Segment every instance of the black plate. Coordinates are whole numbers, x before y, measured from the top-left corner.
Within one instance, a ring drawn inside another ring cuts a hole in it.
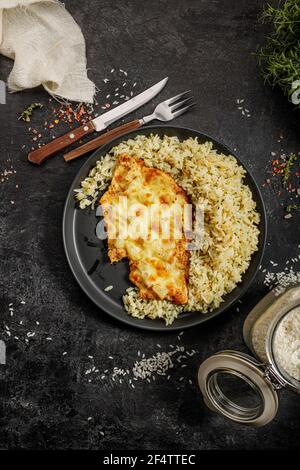
[[[200,324],[213,318],[225,311],[245,293],[253,280],[261,262],[265,244],[266,234],[266,217],[264,205],[259,189],[248,170],[245,179],[251,190],[258,209],[261,215],[259,245],[258,251],[253,255],[250,265],[241,282],[230,294],[226,295],[225,300],[219,308],[210,313],[204,314],[194,312],[181,314],[171,326],[166,326],[162,320],[138,319],[132,317],[127,314],[123,306],[122,297],[125,291],[131,284],[128,278],[128,262],[121,262],[111,265],[107,256],[105,243],[96,237],[95,230],[98,219],[93,211],[89,209],[83,210],[78,209],[74,199],[74,189],[80,187],[80,183],[86,176],[97,160],[106,154],[112,147],[129,138],[133,138],[139,134],[149,135],[151,133],[162,135],[177,136],[181,141],[190,137],[197,137],[200,143],[209,140],[213,142],[215,148],[222,153],[234,155],[242,166],[245,166],[234,153],[214,139],[197,131],[185,128],[164,126],[148,126],[112,141],[95,152],[87,159],[76,176],[72,184],[67,197],[63,217],[63,238],[66,255],[71,269],[80,286],[97,306],[115,318],[129,325],[144,329],[161,331],[180,330]],[[113,289],[108,292],[102,290],[109,285],[114,285]]]

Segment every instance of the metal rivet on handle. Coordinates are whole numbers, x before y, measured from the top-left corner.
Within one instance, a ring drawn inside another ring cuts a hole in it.
[[[70,139],[74,139],[75,136],[74,133],[72,133],[69,135]]]
[[[89,129],[88,125],[87,127],[86,125],[83,129],[84,131],[88,131]]]

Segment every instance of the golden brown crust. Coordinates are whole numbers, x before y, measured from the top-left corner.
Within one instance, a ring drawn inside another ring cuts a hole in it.
[[[163,252],[161,257],[153,253],[151,242],[146,239],[129,240],[132,248],[141,250],[138,257],[132,256],[128,240],[122,244],[110,236],[110,223],[108,211],[104,210],[104,218],[108,231],[108,254],[111,262],[116,262],[127,256],[130,261],[130,280],[139,288],[139,294],[142,299],[154,299],[169,300],[177,304],[188,303],[188,287],[189,253],[186,249],[186,240],[182,234],[183,238],[167,240],[165,249],[164,239],[159,246]],[[109,189],[104,194],[100,200],[100,205],[114,204],[120,196],[127,196],[131,201],[133,185],[138,181],[137,188],[141,187],[145,192],[136,191],[135,199],[147,208],[154,200],[169,207],[176,202],[182,206],[190,201],[183,189],[177,185],[172,176],[156,168],[147,167],[142,159],[138,159],[127,155],[123,155],[119,157]],[[162,228],[151,226],[160,234]],[[141,214],[137,211],[137,216]]]

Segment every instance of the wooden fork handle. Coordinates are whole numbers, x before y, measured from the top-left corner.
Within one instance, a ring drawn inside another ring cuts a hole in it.
[[[67,147],[73,143],[79,140],[84,136],[92,133],[96,130],[92,122],[89,122],[81,126],[70,131],[64,135],[60,137],[55,139],[51,142],[33,151],[28,154],[28,160],[33,163],[39,165],[43,163],[47,159],[61,150]]]
[[[79,147],[70,152],[66,153],[64,156],[65,161],[68,162],[73,160],[85,154],[90,151],[98,148],[113,139],[122,135],[126,134],[126,133],[137,129],[143,125],[142,120],[135,120],[108,131],[94,139]]]

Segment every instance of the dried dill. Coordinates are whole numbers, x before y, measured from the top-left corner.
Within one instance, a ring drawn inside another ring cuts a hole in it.
[[[273,26],[273,32],[267,36],[265,45],[261,47],[258,53],[258,59],[266,82],[273,86],[279,86],[290,101],[297,105],[300,105],[300,0],[286,0],[278,9],[268,4],[265,8],[261,18],[261,22],[272,22]]]
[[[291,170],[293,166],[294,163],[297,159],[296,155],[293,152],[286,157],[285,164],[283,168],[283,174],[282,179],[284,187],[286,187],[288,183],[289,178],[291,174]]]
[[[19,120],[21,119],[26,122],[30,122],[32,114],[35,109],[39,109],[43,108],[43,105],[40,103],[35,103],[32,103],[27,109],[23,111],[19,118]]]
[[[290,204],[286,207],[286,211],[289,213],[295,210],[298,211],[296,210],[300,210],[300,204]]]

